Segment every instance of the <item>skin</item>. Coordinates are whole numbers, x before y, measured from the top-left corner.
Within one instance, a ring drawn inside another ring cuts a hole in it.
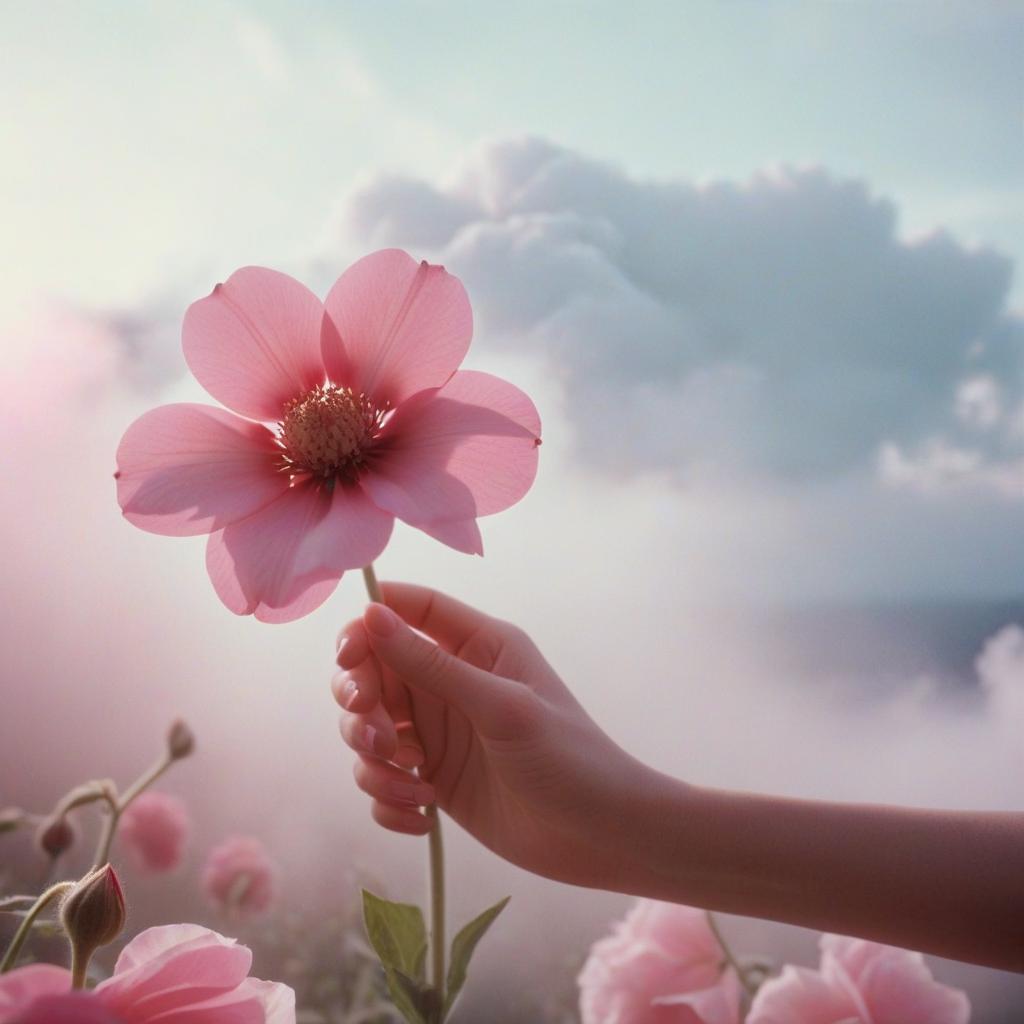
[[[566,883],[615,891],[850,935],[1007,970],[1024,972],[1024,813],[923,810],[888,806],[799,800],[697,787],[657,772],[621,749],[597,726],[523,631],[435,591],[403,583],[385,583],[385,605],[374,604],[341,631],[332,690],[342,708],[341,735],[358,756],[354,768],[356,783],[370,798],[373,819],[392,831],[424,837],[431,827],[419,808],[433,802],[496,854],[532,872]]]

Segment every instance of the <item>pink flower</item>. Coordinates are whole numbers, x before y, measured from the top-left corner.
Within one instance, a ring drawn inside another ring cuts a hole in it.
[[[135,862],[143,869],[154,872],[164,872],[174,869],[180,862],[190,826],[186,805],[178,798],[161,792],[152,791],[141,794],[131,802],[121,817],[118,835]]]
[[[761,987],[752,1004],[747,1024],[966,1024],[970,1016],[970,1004],[965,992],[935,982],[921,954],[862,940],[824,934],[820,941],[822,953],[819,971],[790,966],[785,967],[779,977],[770,980]]]
[[[295,1024],[294,992],[284,985],[248,978],[253,954],[245,947],[198,925],[181,924],[151,928],[141,933],[125,947],[118,958],[112,976],[87,992],[71,992],[71,972],[53,965],[31,964],[0,976],[0,1024],[216,1024]]]
[[[463,552],[483,554],[476,518],[506,509],[527,493],[536,473],[540,423],[534,404],[519,389],[489,374],[458,370],[472,335],[472,312],[462,284],[443,269],[391,249],[369,255],[347,269],[322,303],[297,280],[267,269],[244,267],[187,310],[183,328],[184,357],[200,384],[233,412],[198,404],[168,405],[147,412],[128,428],[118,449],[117,496],[126,519],[145,530],[166,535],[208,534],[207,568],[217,593],[230,610],[269,622],[291,621],[317,608],[332,592],[344,571],[370,564],[386,546],[396,517]]]
[[[216,847],[208,855],[202,878],[203,888],[211,902],[224,910],[250,915],[259,914],[268,909],[273,897],[276,866],[260,841],[251,837],[231,837]]]
[[[581,992],[580,1008],[583,1024],[739,1024],[740,984],[733,968],[723,969],[725,955],[711,929],[705,912],[691,907],[641,900],[616,927],[612,935],[595,943],[578,979]]]

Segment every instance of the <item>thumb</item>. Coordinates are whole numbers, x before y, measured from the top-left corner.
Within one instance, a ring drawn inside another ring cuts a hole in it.
[[[392,670],[409,686],[431,694],[456,707],[475,721],[493,717],[497,706],[513,683],[469,664],[413,630],[391,609],[380,603],[371,603],[364,614],[363,621],[371,648],[382,663]]]

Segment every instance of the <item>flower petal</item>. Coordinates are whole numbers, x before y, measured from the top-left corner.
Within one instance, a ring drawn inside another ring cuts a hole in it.
[[[454,520],[431,524],[419,524],[418,528],[432,537],[460,552],[482,556],[484,552],[481,532],[475,518],[464,520]]]
[[[376,507],[358,487],[335,486],[332,494],[311,482],[296,486],[255,515],[210,536],[207,549],[207,570],[221,600],[236,614],[254,614],[261,622],[288,622],[309,613],[327,599],[345,570],[369,565],[384,549],[392,531],[394,517]]]
[[[192,304],[186,312],[183,327],[183,347],[186,360],[195,377],[212,396],[241,415],[257,420],[274,421],[281,419],[285,403],[323,382],[325,376],[320,343],[324,307],[318,298],[301,283],[280,272],[258,267],[246,267],[237,271],[208,296]]]
[[[531,486],[537,470],[540,421],[532,401],[521,391],[502,379],[474,371],[460,371],[439,391],[422,394],[395,410],[370,458],[369,470],[361,482],[376,504],[416,527],[461,521],[501,511],[518,501]]]
[[[41,996],[65,993],[71,991],[71,973],[64,968],[46,964],[31,964],[0,975],[0,1014],[5,1019]]]
[[[57,995],[44,995],[35,999],[14,1018],[1,1009],[0,1022],[16,1024],[124,1024],[123,1018],[115,1014],[91,993],[82,991],[70,991]]]
[[[345,271],[329,292],[325,304],[330,323],[325,325],[322,356],[330,378],[372,396],[381,405],[389,401],[393,406],[419,391],[439,387],[455,372],[467,352],[472,335],[472,311],[462,283],[439,266],[416,261],[399,249],[386,249],[365,256]]]
[[[778,977],[770,979],[761,986],[754,998],[746,1024],[843,1024],[848,1021],[857,1024],[863,1019],[847,993],[831,984],[817,971],[786,965]]]
[[[245,989],[254,994],[261,1000],[265,1014],[265,1024],[295,1024],[295,1002],[296,998],[294,990],[285,984],[252,979],[248,979],[244,984]]]
[[[253,958],[250,950],[212,931],[193,925],[171,925],[148,929],[132,940],[119,957],[112,977],[100,983],[94,990],[107,1006],[119,1012],[130,1011],[132,1019],[141,1022],[179,1007],[201,1002],[237,988],[247,976]]]
[[[186,403],[157,407],[137,419],[126,431],[117,450],[117,496],[124,515],[134,525],[153,533],[180,536],[210,533],[259,510],[288,489],[288,477],[275,469],[281,454],[273,434],[264,427],[210,406]]]
[[[723,974],[719,983],[703,989],[674,995],[657,997],[652,1000],[652,1007],[687,1007],[692,1011],[695,1023],[704,1024],[739,1024],[740,1018],[741,986],[735,971],[731,968]]]

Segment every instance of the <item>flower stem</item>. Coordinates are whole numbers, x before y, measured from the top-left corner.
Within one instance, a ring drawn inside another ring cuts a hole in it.
[[[446,986],[445,947],[445,885],[443,844],[439,812],[435,804],[426,808],[426,816],[432,820],[432,826],[429,835],[429,875],[431,899],[431,961],[432,965],[431,978],[433,987],[443,1000]]]
[[[444,859],[440,816],[436,805],[431,805],[424,810],[432,825],[429,837],[430,938],[431,962],[431,984],[443,1002],[445,992],[446,979],[445,892]],[[384,603],[383,594],[371,563],[362,569],[367,592],[371,602]]]
[[[110,852],[121,815],[134,800],[160,777],[177,760],[169,753],[165,753],[153,766],[136,780],[117,800],[110,803],[109,815],[102,830],[93,865],[93,871],[109,862]]]
[[[706,914],[711,930],[722,950],[728,965],[734,969],[741,984],[748,997],[752,999],[756,992],[756,987],[749,979],[746,971],[740,964],[725,940],[714,916],[711,912],[707,910]]]
[[[12,969],[38,915],[57,897],[62,895],[73,887],[74,882],[61,882],[45,890],[36,900],[25,916],[10,943],[0,964],[0,975]]]

